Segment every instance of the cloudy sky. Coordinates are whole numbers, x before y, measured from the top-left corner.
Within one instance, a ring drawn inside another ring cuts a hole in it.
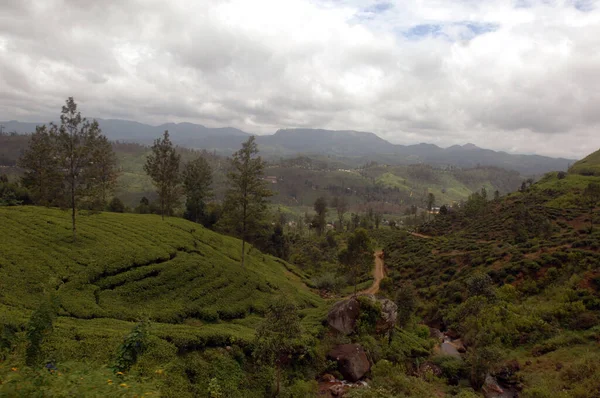
[[[312,127],[372,131],[393,142],[404,144],[428,142],[444,146],[471,142],[483,147],[517,152],[579,157],[600,147],[600,1],[584,0],[177,0],[0,0],[0,120],[43,121],[55,119],[66,97],[74,96],[85,116],[128,119],[154,124],[187,121],[213,126],[234,126],[259,135],[287,127]]]

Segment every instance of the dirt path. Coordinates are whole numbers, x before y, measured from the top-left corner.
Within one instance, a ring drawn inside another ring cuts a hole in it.
[[[425,235],[414,232],[410,232],[411,235],[417,237],[425,239],[430,239],[433,237]]]
[[[380,284],[381,280],[385,277],[385,270],[383,258],[383,251],[379,251],[374,254],[375,262],[375,266],[373,271],[374,281],[371,287],[358,293],[359,294],[376,294],[379,292]]]

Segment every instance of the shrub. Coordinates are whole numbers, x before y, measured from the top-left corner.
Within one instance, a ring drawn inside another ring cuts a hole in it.
[[[125,212],[125,206],[122,201],[119,198],[115,197],[109,202],[108,206],[108,210],[112,212],[121,213]]]
[[[118,350],[116,358],[113,366],[114,372],[123,372],[129,370],[137,361],[139,356],[147,349],[148,341],[148,329],[149,325],[147,321],[142,321],[134,327],[134,328],[125,338]]]

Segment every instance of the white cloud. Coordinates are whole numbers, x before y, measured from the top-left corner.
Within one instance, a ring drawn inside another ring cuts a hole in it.
[[[0,2],[0,119],[47,120],[55,116],[66,97],[73,94],[86,115],[127,118],[145,122],[190,121],[215,126],[230,125],[258,133],[270,133],[281,127],[316,127],[373,131],[396,143],[433,142],[442,145],[470,142],[494,149],[578,157],[600,147],[600,52],[600,5],[595,1],[547,0],[516,1],[492,0],[466,0],[458,1],[284,0],[153,1],[5,0]]]

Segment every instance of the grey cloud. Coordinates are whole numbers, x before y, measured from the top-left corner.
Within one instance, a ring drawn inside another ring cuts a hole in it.
[[[600,59],[594,55],[600,45],[599,10],[591,7],[531,0],[525,8],[515,8],[503,0],[471,1],[392,2],[382,11],[371,0],[317,1],[239,0],[199,1],[175,0],[171,2],[133,0],[111,1],[71,0],[23,1],[5,0],[0,3],[0,119],[51,120],[67,96],[74,95],[85,114],[106,118],[117,117],[145,122],[192,121],[214,126],[230,125],[253,132],[269,133],[280,127],[314,127],[373,131],[397,143],[430,142],[446,145],[469,142],[498,149],[579,156],[600,144],[600,135],[594,134],[600,126]],[[457,39],[430,37],[408,40],[398,33],[419,25],[461,27],[445,33]],[[588,147],[564,145],[574,137],[587,140]],[[386,12],[370,12],[368,20],[360,17],[365,9]]]

